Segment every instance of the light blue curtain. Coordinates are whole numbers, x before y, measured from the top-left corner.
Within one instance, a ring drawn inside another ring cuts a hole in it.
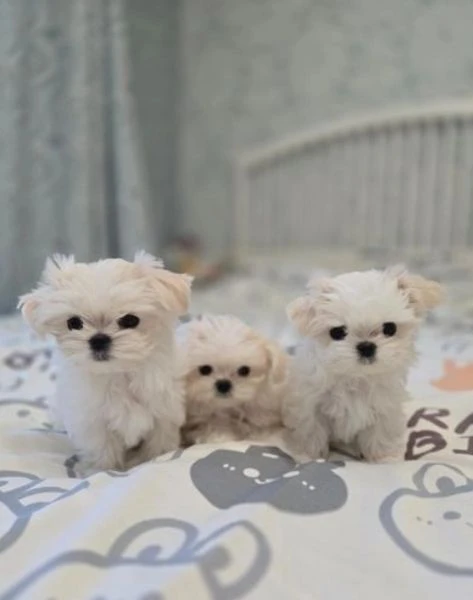
[[[75,253],[82,261],[109,255],[130,256],[136,248],[143,247],[155,252],[160,246],[156,193],[150,190],[141,143],[141,127],[130,82],[132,78],[125,3],[121,0],[0,0],[0,312],[13,309],[17,295],[29,289],[37,279],[46,255],[55,251]]]

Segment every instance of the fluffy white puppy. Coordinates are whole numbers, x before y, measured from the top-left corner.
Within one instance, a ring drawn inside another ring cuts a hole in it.
[[[20,298],[19,304],[25,319],[37,333],[53,335],[58,342],[59,366],[57,394],[53,409],[70,436],[80,455],[86,470],[121,469],[179,447],[179,431],[184,419],[184,405],[182,385],[179,378],[175,353],[174,330],[177,317],[187,311],[190,294],[191,278],[165,270],[160,261],[141,251],[132,263],[121,259],[108,259],[88,264],[76,263],[73,257],[55,256],[47,262],[38,287]]]
[[[248,439],[260,439],[281,429],[281,403],[286,389],[288,369],[286,353],[276,344],[266,339],[234,316],[207,316],[184,325],[181,331],[186,403],[186,423],[182,431],[183,444],[187,446],[198,443]]]
[[[309,282],[307,294],[290,303],[287,310],[290,319],[304,338],[296,351],[291,372],[291,389],[283,408],[283,419],[287,430],[289,446],[296,456],[324,457],[328,455],[330,443],[352,448],[354,452],[369,461],[385,461],[401,459],[403,451],[404,423],[402,403],[407,397],[405,386],[408,370],[415,357],[415,336],[423,315],[441,301],[442,291],[439,284],[408,273],[400,266],[383,271],[354,272],[323,280]]]

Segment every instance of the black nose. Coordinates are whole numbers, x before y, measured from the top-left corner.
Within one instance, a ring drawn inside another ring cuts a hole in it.
[[[89,339],[89,344],[92,350],[96,352],[106,351],[110,346],[112,340],[108,335],[101,333],[97,333]]]
[[[370,359],[374,357],[376,353],[377,348],[375,344],[371,342],[362,342],[357,345],[357,350],[360,356],[360,357]]]
[[[232,383],[230,380],[226,379],[220,379],[215,382],[215,387],[220,394],[226,394],[230,391],[232,387]]]

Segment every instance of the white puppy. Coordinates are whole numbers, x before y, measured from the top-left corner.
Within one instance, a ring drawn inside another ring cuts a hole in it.
[[[286,389],[287,377],[287,358],[285,352],[276,344],[267,340],[234,316],[207,316],[184,325],[182,352],[187,410],[186,424],[183,431],[183,445],[229,440],[260,439],[281,429],[281,402]]]
[[[330,443],[351,446],[355,453],[370,461],[388,461],[402,458],[404,423],[402,403],[407,397],[405,386],[408,370],[415,357],[415,336],[422,316],[440,302],[442,294],[440,284],[408,273],[399,266],[383,271],[354,272],[316,282],[309,282],[307,294],[288,305],[288,316],[305,339],[297,349],[293,362],[291,390],[283,409],[283,419],[287,429],[289,446],[297,456],[327,457]]]
[[[60,363],[57,394],[54,410],[64,425],[79,453],[86,469],[121,469],[179,447],[179,431],[184,419],[184,406],[182,384],[179,379],[175,354],[174,329],[177,317],[186,312],[190,295],[191,278],[165,270],[161,262],[143,252],[136,254],[134,263],[119,259],[108,259],[88,264],[76,263],[73,257],[56,256],[48,259],[39,286],[19,299],[25,320],[40,334],[52,334],[58,342]]]

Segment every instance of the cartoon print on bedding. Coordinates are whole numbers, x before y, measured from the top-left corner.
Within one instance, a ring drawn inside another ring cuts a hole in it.
[[[413,476],[414,488],[405,488],[396,490],[385,499],[380,508],[379,514],[382,525],[396,545],[412,558],[432,570],[447,575],[473,576],[473,480],[457,467],[438,463],[424,464]]]
[[[64,464],[68,478],[83,478],[84,476],[80,470],[80,457],[76,454],[74,454],[65,459]],[[158,457],[151,462],[156,463],[160,463],[173,461],[178,459],[183,454],[184,450],[182,449],[178,449],[170,454],[170,456]],[[126,471],[116,471],[108,470],[98,472],[103,475],[104,473],[113,478],[129,477],[134,469]],[[142,466],[138,464],[138,468]],[[89,477],[85,477],[86,480]]]
[[[465,364],[457,364],[454,360],[448,359],[444,360],[442,376],[436,379],[431,381],[431,384],[439,390],[450,392],[456,392],[469,391],[473,390],[473,363],[469,362]]]
[[[4,364],[9,368],[16,371],[22,371],[31,368],[36,361],[39,361],[39,370],[44,372],[49,368],[52,356],[52,350],[48,347],[44,347],[30,352],[24,352],[17,350],[12,352],[4,358]]]
[[[49,505],[75,494],[89,486],[88,482],[84,481],[79,484],[74,484],[70,489],[52,485],[47,481],[32,474],[16,471],[0,471],[0,553],[7,549],[23,534],[34,514]]]
[[[54,369],[52,367],[52,349],[49,347],[41,347],[27,352],[22,350],[16,349],[3,357],[3,367],[0,373],[0,393],[11,392],[15,391],[27,385],[30,381],[34,381],[37,388],[37,384],[47,386],[49,391],[56,377]]]
[[[6,423],[9,429],[16,427],[23,429],[33,429],[41,431],[49,431],[53,429],[53,425],[50,422],[50,417],[48,408],[45,397],[41,397],[33,400],[9,398],[0,399],[0,418],[3,423]]]
[[[266,503],[282,511],[301,514],[314,514],[337,510],[346,503],[348,495],[347,487],[343,479],[335,473],[336,469],[344,466],[344,462],[335,462],[315,461],[299,465],[288,455],[278,448],[253,445],[244,452],[222,449],[213,451],[207,456],[196,461],[192,466],[190,472],[193,483],[211,504],[221,509],[226,509],[239,504],[248,503]]]
[[[11,351],[1,359],[3,364],[0,370],[0,424],[10,428],[33,429],[44,431],[49,431],[53,429],[50,419],[46,398],[54,389],[54,381],[55,375],[52,368],[52,350],[48,347],[42,347],[28,352],[17,350]]]
[[[168,598],[165,592],[165,582],[172,579],[172,574],[186,566],[186,585],[191,582],[193,596],[229,600],[245,597],[252,588],[256,586],[265,574],[270,564],[270,549],[264,535],[251,523],[243,520],[227,524],[203,537],[194,525],[186,521],[170,518],[160,518],[142,521],[133,525],[118,536],[106,552],[102,553],[88,549],[77,549],[65,552],[39,566],[2,594],[2,600],[28,597],[32,590],[37,598],[59,597],[65,581],[87,581],[88,575],[94,583],[92,598],[100,597],[109,600],[121,599],[136,600],[147,598]],[[112,570],[113,576],[97,578],[97,570]],[[169,600],[176,597],[175,589],[169,596]],[[229,541],[235,542],[236,547],[229,546]]]

